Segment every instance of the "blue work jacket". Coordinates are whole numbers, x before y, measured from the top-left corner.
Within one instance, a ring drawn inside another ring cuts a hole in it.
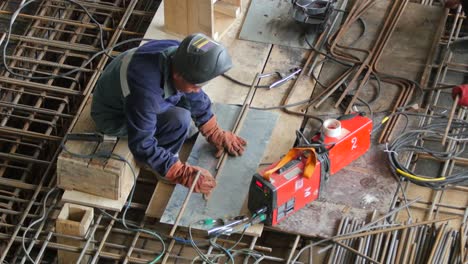
[[[167,171],[178,159],[174,154],[159,146],[157,140],[154,136],[156,133],[157,115],[176,105],[183,99],[192,117],[198,127],[208,121],[213,115],[211,108],[211,102],[208,96],[202,90],[198,93],[183,93],[178,91],[173,87],[171,75],[171,57],[180,43],[174,40],[156,40],[148,42],[135,50],[128,63],[126,72],[129,94],[125,97],[122,91],[121,82],[123,59],[130,54],[125,52],[116,57],[106,68],[98,81],[93,94],[93,100],[91,114],[96,124],[98,130],[106,134],[120,136],[128,136],[129,148],[136,159],[147,164],[156,171],[164,175]]]

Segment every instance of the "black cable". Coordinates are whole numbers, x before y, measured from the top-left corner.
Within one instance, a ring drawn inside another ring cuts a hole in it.
[[[372,109],[370,105],[370,104],[358,97],[357,96],[357,100],[364,104],[368,109],[370,113],[370,118],[372,121],[373,123],[373,120],[374,114]]]
[[[222,76],[231,81],[239,85],[247,87],[251,87],[253,85],[245,83],[238,80],[228,75],[224,74],[222,74]],[[270,88],[270,86],[268,85],[259,85],[255,86],[255,88]]]
[[[315,76],[314,72],[316,68],[322,64],[323,64],[329,60],[328,58],[324,58],[324,59],[318,62],[313,68],[311,72],[311,76],[313,80],[315,80],[316,83],[323,88],[327,88],[327,86],[322,83],[321,82],[317,76]]]
[[[464,153],[466,142],[468,142],[468,122],[456,120],[452,121],[451,129],[461,131],[449,133],[448,138],[453,141],[461,143],[462,148],[457,150],[457,144],[454,144],[452,148],[446,151],[440,151],[435,147],[431,148],[422,144],[424,140],[440,141],[445,131],[447,123],[445,120],[442,122],[434,122],[417,129],[407,131],[396,137],[388,147],[386,151],[388,155],[388,159],[393,173],[397,178],[402,177],[418,185],[438,190],[445,189],[451,185],[468,185],[468,170],[463,170],[447,176],[430,177],[418,175],[401,164],[400,157],[406,157],[405,153],[411,153],[414,155],[429,155],[440,161],[446,161],[460,156]]]
[[[311,49],[317,53],[327,58],[344,66],[351,67],[354,65],[344,62],[343,62],[340,60],[339,60],[332,56],[317,49],[310,43],[307,37],[308,34],[306,33],[304,37],[304,38],[306,42],[310,48]]]

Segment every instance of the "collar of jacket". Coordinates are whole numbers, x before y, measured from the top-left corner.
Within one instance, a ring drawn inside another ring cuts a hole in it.
[[[170,47],[164,50],[159,57],[159,66],[162,72],[164,80],[164,99],[170,98],[169,97],[177,94],[178,92],[173,85],[171,75],[171,58],[175,52],[177,48],[175,45],[174,47]]]

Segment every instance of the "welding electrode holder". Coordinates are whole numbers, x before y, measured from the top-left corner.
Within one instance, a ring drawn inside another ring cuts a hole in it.
[[[252,225],[260,223],[266,220],[266,215],[267,207],[262,207],[255,212],[251,218],[244,215],[239,216],[225,220],[223,219],[219,219],[215,222],[219,222],[224,225],[220,226],[214,227],[208,230],[208,236],[215,237],[221,235],[229,235],[233,233],[242,229],[246,230],[245,229]]]
[[[84,141],[97,142],[101,143],[102,142],[115,142],[117,141],[117,137],[113,136],[111,136],[96,132],[85,132],[81,133],[70,133],[66,135],[66,140]]]

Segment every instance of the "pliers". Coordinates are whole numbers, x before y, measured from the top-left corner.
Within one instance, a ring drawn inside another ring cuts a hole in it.
[[[271,89],[280,86],[289,80],[296,78],[296,74],[297,76],[302,70],[301,68],[297,67],[290,69],[289,71],[285,73],[277,71],[270,73],[262,74],[260,77],[262,78],[271,76],[276,75],[278,75],[281,79],[274,82],[268,86],[268,89]]]

